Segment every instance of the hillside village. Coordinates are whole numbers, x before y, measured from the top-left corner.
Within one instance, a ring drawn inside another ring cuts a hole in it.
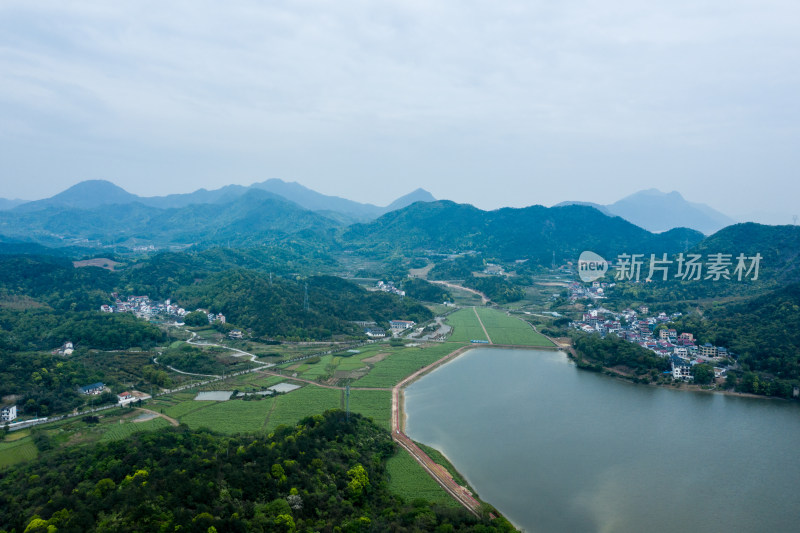
[[[724,347],[714,346],[709,343],[697,345],[696,340],[691,333],[679,332],[667,326],[671,321],[680,317],[681,313],[667,314],[663,312],[651,313],[647,306],[642,305],[637,310],[627,309],[618,314],[603,307],[593,308],[584,313],[579,321],[570,323],[571,327],[590,334],[596,333],[602,336],[614,335],[652,351],[660,356],[670,360],[672,377],[676,380],[693,380],[692,366],[704,363],[714,366],[714,378],[724,377],[735,356]]]

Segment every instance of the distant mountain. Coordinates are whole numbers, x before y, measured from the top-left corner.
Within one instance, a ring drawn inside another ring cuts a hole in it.
[[[14,199],[10,199],[0,198],[0,211],[5,210],[11,209],[17,206],[27,202],[26,200]]]
[[[737,223],[734,219],[704,204],[689,202],[676,191],[665,193],[655,189],[649,189],[635,193],[609,205],[604,206],[587,202],[562,202],[556,206],[573,205],[590,205],[608,214],[621,217],[651,232],[661,232],[678,227],[688,227],[709,235],[725,227]]]
[[[102,206],[138,203],[146,206],[164,209],[188,207],[192,205],[228,203],[237,199],[254,190],[258,190],[275,198],[282,198],[308,210],[321,213],[343,224],[372,220],[389,211],[403,207],[417,201],[435,201],[434,197],[424,189],[419,189],[394,201],[390,206],[384,207],[361,203],[338,197],[321,194],[294,182],[285,182],[279,179],[272,179],[250,186],[230,185],[214,190],[200,189],[191,193],[172,194],[166,196],[142,197],[128,192],[109,181],[101,180],[92,180],[81,182],[50,198],[29,202],[6,200],[0,201],[0,211],[4,210],[2,202],[18,202],[13,205],[9,204],[8,209],[15,208],[20,212],[28,212],[59,207],[72,207],[90,209]]]
[[[376,218],[385,212],[384,208],[369,204],[364,204],[339,197],[326,195],[319,193],[294,182],[288,182],[278,179],[270,179],[250,186],[254,188],[264,190],[281,196],[307,209],[314,211],[331,211],[349,216],[357,220],[368,220]]]
[[[102,205],[125,204],[135,202],[139,200],[138,196],[130,193],[108,181],[102,180],[88,180],[79,183],[56,195],[46,199],[28,202],[17,206],[13,211],[27,212],[57,207],[67,207],[89,209]]]
[[[334,231],[339,225],[331,219],[305,209],[283,198],[265,191],[251,190],[230,202],[214,204],[194,204],[179,208],[160,209],[135,202],[108,205],[96,197],[98,204],[90,209],[52,204],[48,209],[0,211],[0,230],[9,238],[25,239],[52,245],[90,241],[106,244],[132,245],[137,243],[213,245],[218,244],[256,245],[294,240],[331,243]]]
[[[429,192],[421,188],[418,188],[410,193],[397,199],[383,210],[384,213],[404,208],[416,202],[435,202],[436,198]]]
[[[679,228],[660,234],[654,234],[618,217],[608,217],[593,207],[584,206],[505,208],[494,211],[483,211],[473,206],[446,201],[438,201],[427,203],[416,203],[402,209],[390,212],[370,223],[352,225],[344,231],[342,238],[346,245],[360,248],[365,252],[377,254],[400,250],[406,252],[444,252],[475,250],[504,259],[530,258],[541,264],[550,265],[555,251],[557,261],[575,261],[583,250],[592,250],[609,259],[620,253],[671,253],[684,250],[702,240],[702,234],[691,229]]]
[[[209,190],[203,188],[191,193],[170,194],[170,195],[158,197],[139,197],[138,201],[146,205],[162,208],[180,208],[195,204],[209,204],[224,203],[232,201],[245,194],[251,188],[238,185],[229,185],[219,189]]]

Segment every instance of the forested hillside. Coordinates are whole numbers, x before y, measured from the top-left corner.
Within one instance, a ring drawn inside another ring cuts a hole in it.
[[[741,389],[748,392],[789,397],[792,391],[792,384],[800,380],[800,331],[797,327],[800,322],[800,284],[793,284],[761,296],[737,304],[713,306],[701,315],[694,313],[683,317],[675,323],[675,327],[694,334],[701,343],[707,342],[727,348],[735,354],[744,371],[739,384]],[[757,378],[756,374],[761,374],[761,379]]]
[[[225,314],[229,321],[253,330],[257,336],[300,338],[328,338],[332,335],[360,334],[363,329],[350,322],[355,321],[372,321],[383,323],[396,319],[413,320],[420,323],[433,317],[429,310],[412,299],[381,292],[369,292],[346,280],[330,276],[311,277],[304,281],[281,279],[270,280],[269,275],[242,269],[212,275],[202,282],[176,291],[175,296],[187,309],[201,307]],[[304,310],[306,283],[308,294],[308,309]]]
[[[342,411],[332,411],[304,419],[295,427],[283,426],[267,437],[254,435],[226,437],[203,431],[190,431],[183,427],[136,435],[122,441],[42,454],[37,462],[0,475],[0,530],[33,532],[154,531],[182,531],[204,533],[216,531],[472,531],[485,533],[514,530],[504,519],[477,519],[462,509],[440,508],[421,500],[405,502],[387,490],[386,460],[396,451],[389,433],[354,413],[347,422]],[[39,440],[40,449],[47,449],[47,436]]]
[[[528,258],[539,264],[552,264],[554,251],[558,262],[574,260],[585,250],[592,250],[604,256],[610,256],[622,253],[677,252],[700,241],[704,235],[693,230],[675,229],[659,234],[650,233],[618,217],[610,217],[591,207],[577,205],[552,208],[533,206],[519,209],[505,208],[494,211],[483,211],[472,206],[445,201],[416,204],[387,214],[368,224],[354,224],[343,233],[344,244],[361,248],[364,253],[380,254],[398,250],[406,253],[419,250],[451,251],[464,250],[476,250],[508,260]]]

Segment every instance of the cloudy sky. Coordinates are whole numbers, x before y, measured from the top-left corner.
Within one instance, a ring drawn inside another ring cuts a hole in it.
[[[0,13],[0,197],[33,199],[50,196],[83,179],[108,179],[136,194],[156,195],[281,178],[327,193],[383,205],[419,186],[438,196],[489,208],[583,200],[609,203],[645,187],[680,191],[688,200],[705,202],[732,215],[767,210],[787,215],[800,212],[800,5],[796,0],[516,1],[355,1],[111,2],[3,0]]]

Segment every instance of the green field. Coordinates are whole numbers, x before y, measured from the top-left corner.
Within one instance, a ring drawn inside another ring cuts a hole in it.
[[[397,453],[387,461],[387,471],[389,475],[389,490],[410,502],[417,498],[421,498],[441,504],[455,507],[459,505],[444,489],[440,487],[426,471],[414,459],[410,454],[403,449],[398,449]]]
[[[472,340],[488,340],[482,328],[473,308],[465,308],[457,311],[449,315],[445,321],[454,329],[448,340],[458,342],[469,342]]]
[[[0,442],[0,468],[2,468],[33,459],[37,456],[38,451],[31,438],[24,437],[16,440]]]
[[[190,402],[200,404],[208,404],[204,407],[190,412],[184,416],[180,417],[179,421],[194,429],[205,427],[223,433],[231,434],[243,432],[255,432],[264,429],[268,415],[275,400],[269,397],[262,400],[251,401],[235,400],[220,402]]]
[[[476,308],[478,314],[494,344],[518,345],[531,346],[554,346],[549,340],[537,332],[526,322],[513,316],[509,316],[504,312],[489,308]]]
[[[124,439],[135,433],[159,429],[171,425],[166,420],[160,417],[142,422],[124,421],[113,425],[109,425],[109,429],[102,436],[101,441],[111,441]]]
[[[396,349],[390,352],[386,358],[376,363],[370,372],[362,378],[355,381],[354,386],[363,387],[383,387],[390,388],[412,373],[434,362],[462,346],[455,343],[439,343],[421,347],[409,347]]]

